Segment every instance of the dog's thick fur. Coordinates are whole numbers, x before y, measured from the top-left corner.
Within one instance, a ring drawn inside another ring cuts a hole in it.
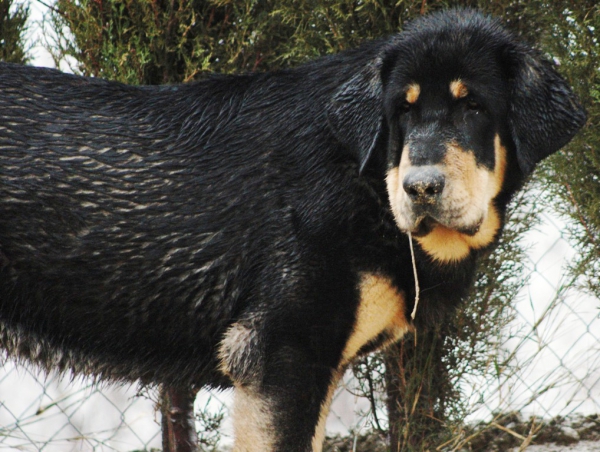
[[[470,286],[477,258],[492,246],[499,236],[507,203],[537,162],[564,146],[585,122],[585,113],[554,67],[491,20],[471,11],[455,10],[418,19],[399,35],[281,72],[216,77],[183,86],[137,87],[16,65],[0,65],[0,312],[2,345],[8,354],[62,370],[68,369],[109,379],[181,386],[236,387],[234,417],[237,451],[320,451],[328,404],[339,377],[355,357],[396,340],[416,326],[431,324],[455,308]],[[415,321],[410,319],[416,293],[407,233],[413,234],[421,295]]]

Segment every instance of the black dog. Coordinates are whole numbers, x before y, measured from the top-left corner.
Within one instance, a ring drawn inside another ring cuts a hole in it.
[[[564,146],[585,122],[585,114],[564,80],[537,52],[520,43],[494,21],[470,11],[456,10],[417,20],[401,34],[289,70],[272,73],[212,78],[198,83],[168,87],[135,87],[41,69],[2,64],[0,73],[0,313],[3,346],[9,354],[62,370],[69,369],[106,378],[184,386],[235,386],[236,451],[319,451],[331,394],[346,366],[357,356],[399,339],[416,325],[429,324],[453,309],[469,288],[477,258],[495,242],[501,230],[506,204],[538,161]],[[414,323],[411,318],[416,292],[407,233],[412,233],[421,298]]]

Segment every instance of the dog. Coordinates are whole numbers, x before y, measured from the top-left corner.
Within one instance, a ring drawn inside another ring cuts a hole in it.
[[[321,451],[328,408],[337,383],[352,360],[393,342],[414,329],[433,324],[455,309],[470,287],[478,258],[491,249],[501,233],[507,204],[539,161],[563,147],[585,123],[586,115],[573,92],[551,63],[491,19],[475,11],[458,9],[418,18],[401,33],[285,71],[213,77],[179,86],[139,87],[60,73],[55,70],[3,64],[0,69],[0,337],[7,356],[39,364],[46,368],[82,373],[114,381],[136,381],[180,387],[234,387],[235,451]]]

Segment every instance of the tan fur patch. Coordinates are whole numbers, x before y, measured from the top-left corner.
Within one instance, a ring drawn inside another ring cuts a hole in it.
[[[353,331],[347,343],[343,353],[343,366],[355,358],[360,349],[382,333],[387,332],[392,336],[390,342],[401,337],[412,328],[405,315],[405,300],[403,295],[393,286],[388,278],[370,273],[363,275],[360,284],[360,302]]]
[[[498,134],[496,134],[494,142],[495,160],[495,165],[493,178],[494,184],[490,187],[491,191],[490,194],[492,199],[500,193],[505,177],[507,161],[507,153],[506,149],[502,144],[500,138]]]
[[[241,364],[232,362],[236,356],[239,357],[244,355],[243,350],[250,342],[252,334],[251,330],[238,323],[235,323],[229,328],[219,346],[219,350],[218,355],[220,364],[219,369],[223,374],[231,377],[231,366],[235,364]]]
[[[389,170],[386,176],[387,191],[392,212],[398,225],[401,230],[408,230],[410,225],[404,213],[410,210],[410,205],[407,194],[405,193],[402,182],[411,164],[409,153],[409,146],[404,146],[400,163],[398,167],[394,167]]]
[[[397,211],[400,207],[402,203],[401,194],[399,191],[401,187],[400,186],[400,180],[399,167],[392,167],[387,173],[386,178],[386,182],[387,190],[390,206],[395,217],[397,221],[400,216]]]
[[[448,153],[446,165],[450,174],[455,173],[453,177],[459,177],[465,181],[462,189],[464,193],[458,194],[454,197],[457,202],[464,196],[465,201],[474,204],[481,204],[485,206],[485,217],[477,233],[472,236],[438,225],[427,235],[416,239],[423,249],[436,260],[443,262],[449,262],[461,260],[469,254],[471,249],[479,249],[491,244],[500,226],[500,218],[492,203],[493,199],[498,195],[502,187],[506,169],[506,149],[501,145],[499,135],[495,136],[495,167],[493,172],[477,167],[473,154],[456,149]]]
[[[406,100],[409,104],[413,104],[418,100],[420,93],[420,85],[413,83],[414,84],[410,84],[406,90]]]
[[[478,233],[473,236],[467,235],[440,225],[436,225],[432,232],[423,237],[418,237],[417,240],[423,249],[436,260],[446,263],[460,260],[465,258],[470,253],[471,249],[477,249],[482,248],[492,242],[496,233],[500,226],[500,221],[497,212],[493,208],[488,211],[488,215],[482,224]]]
[[[468,89],[460,79],[456,80],[455,80],[450,83],[450,91],[452,95],[455,99],[458,99],[466,97],[469,93]]]
[[[360,349],[382,333],[386,332],[390,334],[389,342],[400,339],[405,333],[414,329],[407,320],[405,314],[405,303],[404,296],[393,286],[388,278],[379,275],[367,273],[362,275],[360,283],[360,302],[352,334],[346,344],[338,370],[333,374],[326,398],[322,403],[318,424],[313,437],[312,447],[314,452],[321,452],[325,434],[325,426],[333,396],[348,364],[356,357]]]
[[[312,452],[321,452],[322,449],[326,431],[325,432],[326,423],[333,397],[340,381],[343,375],[344,370],[341,367],[339,371],[334,372],[328,391],[326,398],[321,405],[319,419],[312,442]]]
[[[275,433],[274,428],[271,422],[273,415],[272,411],[267,402],[257,394],[253,392],[251,388],[240,386],[236,386],[234,396],[233,419],[235,442],[232,452],[266,452],[274,450],[274,441]]]
[[[485,215],[490,200],[489,189],[492,173],[488,169],[478,165],[474,153],[463,149],[456,145],[448,145],[444,159],[443,171],[446,175],[447,199],[442,200],[445,204],[444,208],[461,217],[461,223],[466,225],[475,224]]]

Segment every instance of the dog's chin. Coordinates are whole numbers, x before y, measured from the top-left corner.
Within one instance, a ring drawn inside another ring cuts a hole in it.
[[[462,225],[451,222],[444,222],[428,215],[418,219],[414,224],[412,228],[405,230],[404,232],[409,233],[415,237],[423,237],[429,235],[438,225],[446,229],[453,230],[468,236],[475,236],[479,231],[483,222],[483,218],[474,224],[468,225]]]

